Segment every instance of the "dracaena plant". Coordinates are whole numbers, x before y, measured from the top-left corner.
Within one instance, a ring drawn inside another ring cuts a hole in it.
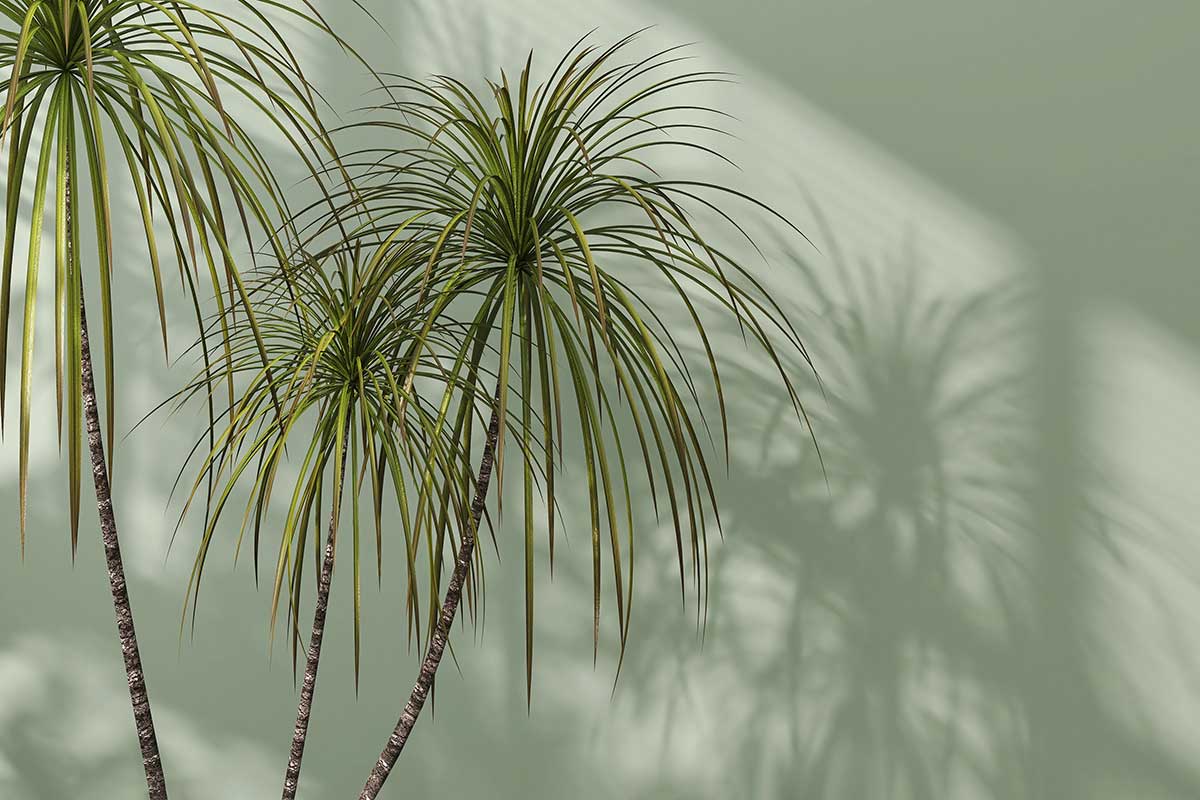
[[[719,511],[709,461],[728,452],[728,430],[719,361],[709,330],[728,323],[771,362],[800,419],[804,413],[789,371],[808,360],[801,339],[747,264],[719,239],[746,235],[730,212],[734,204],[776,224],[788,224],[768,207],[737,191],[669,168],[675,155],[690,153],[720,157],[704,138],[717,131],[724,115],[696,103],[689,91],[724,79],[721,74],[691,69],[677,48],[634,58],[626,38],[607,48],[577,43],[536,87],[530,57],[514,83],[503,75],[480,93],[459,79],[398,80],[388,87],[390,102],[372,110],[365,131],[386,135],[387,146],[346,156],[368,216],[351,231],[347,246],[403,232],[428,243],[418,301],[424,322],[397,368],[412,373],[431,360],[454,372],[438,405],[454,401],[456,412],[446,420],[460,440],[478,442],[478,397],[494,397],[474,480],[462,488],[475,493],[414,689],[360,796],[373,799],[391,771],[426,701],[475,558],[475,529],[486,503],[493,470],[504,475],[506,446],[520,483],[525,606],[526,694],[532,686],[536,518],[544,515],[551,565],[555,548],[556,482],[565,459],[581,460],[588,513],[576,523],[590,532],[594,644],[598,646],[605,570],[610,572],[622,655],[631,621],[635,535],[633,503],[638,479],[648,484],[656,511],[671,520],[682,592],[689,581],[704,595],[708,516]],[[678,314],[684,323],[666,324],[666,313]]]
[[[453,548],[471,497],[461,487],[470,470],[465,447],[446,423],[447,408],[429,405],[418,390],[445,386],[454,396],[474,389],[433,358],[408,366],[416,336],[441,344],[453,340],[451,331],[428,327],[417,300],[427,249],[416,242],[391,240],[366,250],[358,247],[310,256],[301,253],[254,278],[248,291],[258,319],[253,329],[244,315],[212,323],[229,331],[232,357],[205,368],[176,400],[215,404],[230,395],[234,403],[211,417],[214,421],[187,461],[198,462],[183,509],[204,508],[205,522],[188,588],[193,622],[204,567],[221,519],[239,520],[236,551],[250,532],[256,577],[264,523],[273,496],[280,495],[285,501],[272,582],[271,625],[272,641],[281,602],[285,604],[294,667],[301,639],[298,624],[307,551],[315,556],[316,600],[282,797],[295,798],[314,695],[336,555],[347,529],[353,575],[354,662],[357,681],[361,650],[361,593],[364,552],[374,538],[377,580],[382,580],[385,510],[394,509],[399,520],[409,635],[422,640],[422,584],[430,586],[429,608],[437,607],[436,575],[423,576],[441,562],[443,548]],[[241,483],[249,487],[245,504],[230,499]],[[325,543],[320,540],[323,506],[329,509]],[[373,518],[373,532],[365,529],[364,517]]]
[[[233,232],[280,251],[289,237],[277,222],[290,217],[266,159],[242,125],[251,120],[275,132],[307,164],[325,163],[335,156],[318,118],[318,100],[276,23],[283,18],[337,38],[310,5],[258,0],[232,0],[219,11],[201,3],[146,0],[0,0],[0,151],[5,152],[4,241],[0,295],[0,410],[7,388],[9,327],[19,328],[19,478],[21,546],[24,550],[37,315],[53,314],[59,436],[67,441],[72,552],[78,540],[82,446],[87,441],[101,530],[136,726],[151,798],[167,796],[120,553],[104,439],[112,445],[118,380],[113,357],[115,275],[117,266],[142,269],[154,291],[140,300],[157,308],[166,348],[165,262],[174,261],[199,318],[200,301],[210,293],[222,307],[235,304],[253,321],[231,242]],[[89,337],[89,314],[100,330],[106,423],[102,426]],[[131,199],[129,209],[120,211],[143,236],[146,248],[128,248],[113,233],[120,220],[113,196]],[[24,271],[24,313],[13,314],[14,271]],[[54,260],[43,270],[41,237],[48,227],[54,232]],[[29,219],[27,254],[18,268],[19,217]],[[220,331],[203,349],[216,360],[229,348]],[[239,110],[236,117],[227,110],[231,99]],[[54,292],[38,294],[48,280]]]

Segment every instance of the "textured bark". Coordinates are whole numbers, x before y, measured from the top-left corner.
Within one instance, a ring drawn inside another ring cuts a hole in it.
[[[282,800],[294,800],[298,787],[298,782],[311,712],[322,645],[334,562],[336,540],[337,504],[336,498],[331,513],[329,531],[318,581],[317,596],[312,629],[294,730],[294,734],[284,781]],[[345,477],[346,446],[343,442],[341,473],[343,484]],[[340,496],[342,486],[336,490]]]
[[[373,769],[360,795],[360,800],[374,800],[387,778],[407,741],[427,698],[442,658],[470,568],[479,522],[482,516],[491,477],[500,422],[498,402],[493,411],[481,460],[469,524],[463,533],[453,572],[436,626],[430,639],[428,649],[420,667],[419,675],[406,705],[387,743]]]
[[[86,316],[81,295],[81,370],[83,407],[102,537],[117,625],[137,734],[141,751],[150,800],[167,800],[167,790],[135,632],[133,616],[126,583],[112,503],[110,482],[101,431],[93,373]]]

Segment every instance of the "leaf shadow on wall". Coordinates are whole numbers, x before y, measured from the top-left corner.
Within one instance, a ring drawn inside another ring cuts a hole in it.
[[[1046,473],[1036,427],[1037,327],[1032,281],[1024,279],[946,293],[932,286],[915,244],[882,264],[841,260],[817,270],[795,255],[803,295],[815,305],[811,343],[826,387],[810,397],[825,467],[801,436],[787,430],[784,407],[764,413],[759,400],[779,395],[769,377],[743,370],[725,377],[731,415],[742,429],[760,426],[761,440],[734,445],[724,540],[714,550],[707,628],[702,638],[680,633],[677,580],[670,557],[643,559],[634,637],[614,704],[625,736],[657,727],[659,778],[641,797],[970,798],[1129,797],[1190,797],[1200,791],[1200,777],[1152,732],[1131,729],[1110,712],[1134,699],[1103,678],[1101,637],[1114,635],[1094,608],[1077,607],[1113,578],[1138,582],[1121,555],[1147,545],[1156,519],[1092,468],[1067,476]],[[1038,499],[1045,486],[1076,483],[1069,533],[1047,523]],[[1049,707],[1069,733],[1058,737],[1042,723]],[[1064,628],[1045,612],[1049,604],[1072,622]],[[1072,686],[1069,698],[1046,696],[1065,682]],[[1090,777],[1080,779],[1082,758],[1089,759]],[[1047,550],[1061,555],[1048,570]]]

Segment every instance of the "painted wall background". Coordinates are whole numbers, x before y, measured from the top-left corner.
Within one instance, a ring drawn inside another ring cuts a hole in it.
[[[630,654],[614,696],[615,636],[591,664],[590,593],[580,551],[541,584],[533,712],[524,711],[521,594],[511,559],[490,562],[487,626],[456,633],[461,676],[447,668],[436,701],[390,781],[387,797],[1142,799],[1200,797],[1200,545],[1195,480],[1200,471],[1200,318],[1196,317],[1200,114],[1190,86],[1200,61],[1191,39],[1200,9],[1168,0],[1140,9],[1112,0],[984,7],[933,0],[915,3],[635,2],[369,0],[391,37],[331,0],[322,4],[381,69],[480,76],[516,70],[531,47],[544,65],[591,27],[603,42],[649,24],[642,47],[695,40],[698,64],[737,73],[738,83],[703,98],[738,117],[727,149],[741,172],[680,163],[752,190],[790,214],[817,244],[770,242],[764,275],[808,336],[828,392],[809,396],[828,465],[828,487],[803,436],[783,423],[763,369],[729,336],[733,466],[719,483],[727,511],[724,542],[714,544],[709,622],[703,643],[678,599],[671,540],[647,515]],[[138,627],[173,797],[260,798],[278,790],[295,705],[289,663],[266,649],[267,592],[255,592],[248,563],[211,561],[195,638],[178,641],[179,613],[196,530],[186,526],[168,554],[176,507],[167,504],[175,468],[196,434],[194,418],[156,418],[118,443],[117,500]],[[37,440],[29,553],[21,564],[13,529],[0,567],[0,798],[134,798],[142,786],[98,542],[83,537],[77,562],[70,562],[53,424],[47,415]],[[405,648],[397,595],[386,586],[366,594],[368,648],[358,697],[353,690],[348,603],[337,585],[301,793],[310,800],[356,793],[409,689],[417,660]],[[120,323],[123,430],[166,396],[191,366],[166,367],[155,343],[154,309],[130,305]],[[332,103],[344,112],[364,103],[365,78],[337,51],[296,39]],[[16,451],[11,436],[0,452],[0,518],[16,523]],[[141,266],[124,264],[118,286],[140,297]],[[173,335],[177,350],[192,337],[181,315]]]

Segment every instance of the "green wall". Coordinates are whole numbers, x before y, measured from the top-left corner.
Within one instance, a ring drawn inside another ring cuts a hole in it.
[[[731,470],[718,481],[726,511],[723,540],[713,542],[707,632],[697,636],[694,604],[680,607],[671,533],[643,508],[633,636],[614,694],[615,634],[610,629],[592,666],[589,557],[577,533],[553,579],[541,575],[532,711],[525,713],[522,599],[515,532],[500,529],[501,560],[490,560],[487,625],[456,630],[457,665],[443,670],[434,714],[423,719],[385,797],[1056,800],[1200,797],[1200,597],[1195,476],[1200,473],[1200,317],[1196,316],[1200,108],[1195,101],[1200,6],[1182,2],[948,3],[692,1],[369,0],[391,38],[332,0],[323,3],[380,69],[477,75],[516,70],[532,46],[544,65],[593,25],[604,42],[651,23],[644,46],[694,40],[700,64],[737,73],[739,83],[704,98],[737,115],[730,150],[742,172],[713,172],[783,207],[817,243],[769,241],[763,277],[795,314],[827,387],[805,386],[826,462],[824,475],[804,434],[785,420],[765,370],[725,331],[733,441]],[[174,471],[198,430],[190,415],[154,418],[118,444],[116,494],[137,623],[173,798],[263,798],[278,790],[295,707],[290,661],[282,646],[267,659],[268,590],[255,591],[249,562],[233,567],[231,537],[210,562],[194,637],[179,638],[179,614],[197,531],[186,525],[168,554],[178,503],[167,506]],[[16,549],[16,436],[0,446],[0,517],[11,529],[0,564],[0,798],[136,798],[141,780],[98,540],[84,529],[77,561],[70,560],[52,414],[36,432],[30,543],[23,564]],[[357,696],[352,671],[348,570],[338,573],[301,797],[353,797],[390,729],[416,672],[395,584],[366,592],[367,653]],[[119,322],[123,431],[172,391],[191,365],[163,366],[153,309],[130,305]],[[337,109],[361,104],[365,79],[336,50],[296,41]],[[117,291],[144,297],[145,270],[123,263]],[[39,396],[51,402],[53,376],[43,369]],[[178,315],[177,351],[192,335]],[[568,519],[584,499],[565,493]]]

